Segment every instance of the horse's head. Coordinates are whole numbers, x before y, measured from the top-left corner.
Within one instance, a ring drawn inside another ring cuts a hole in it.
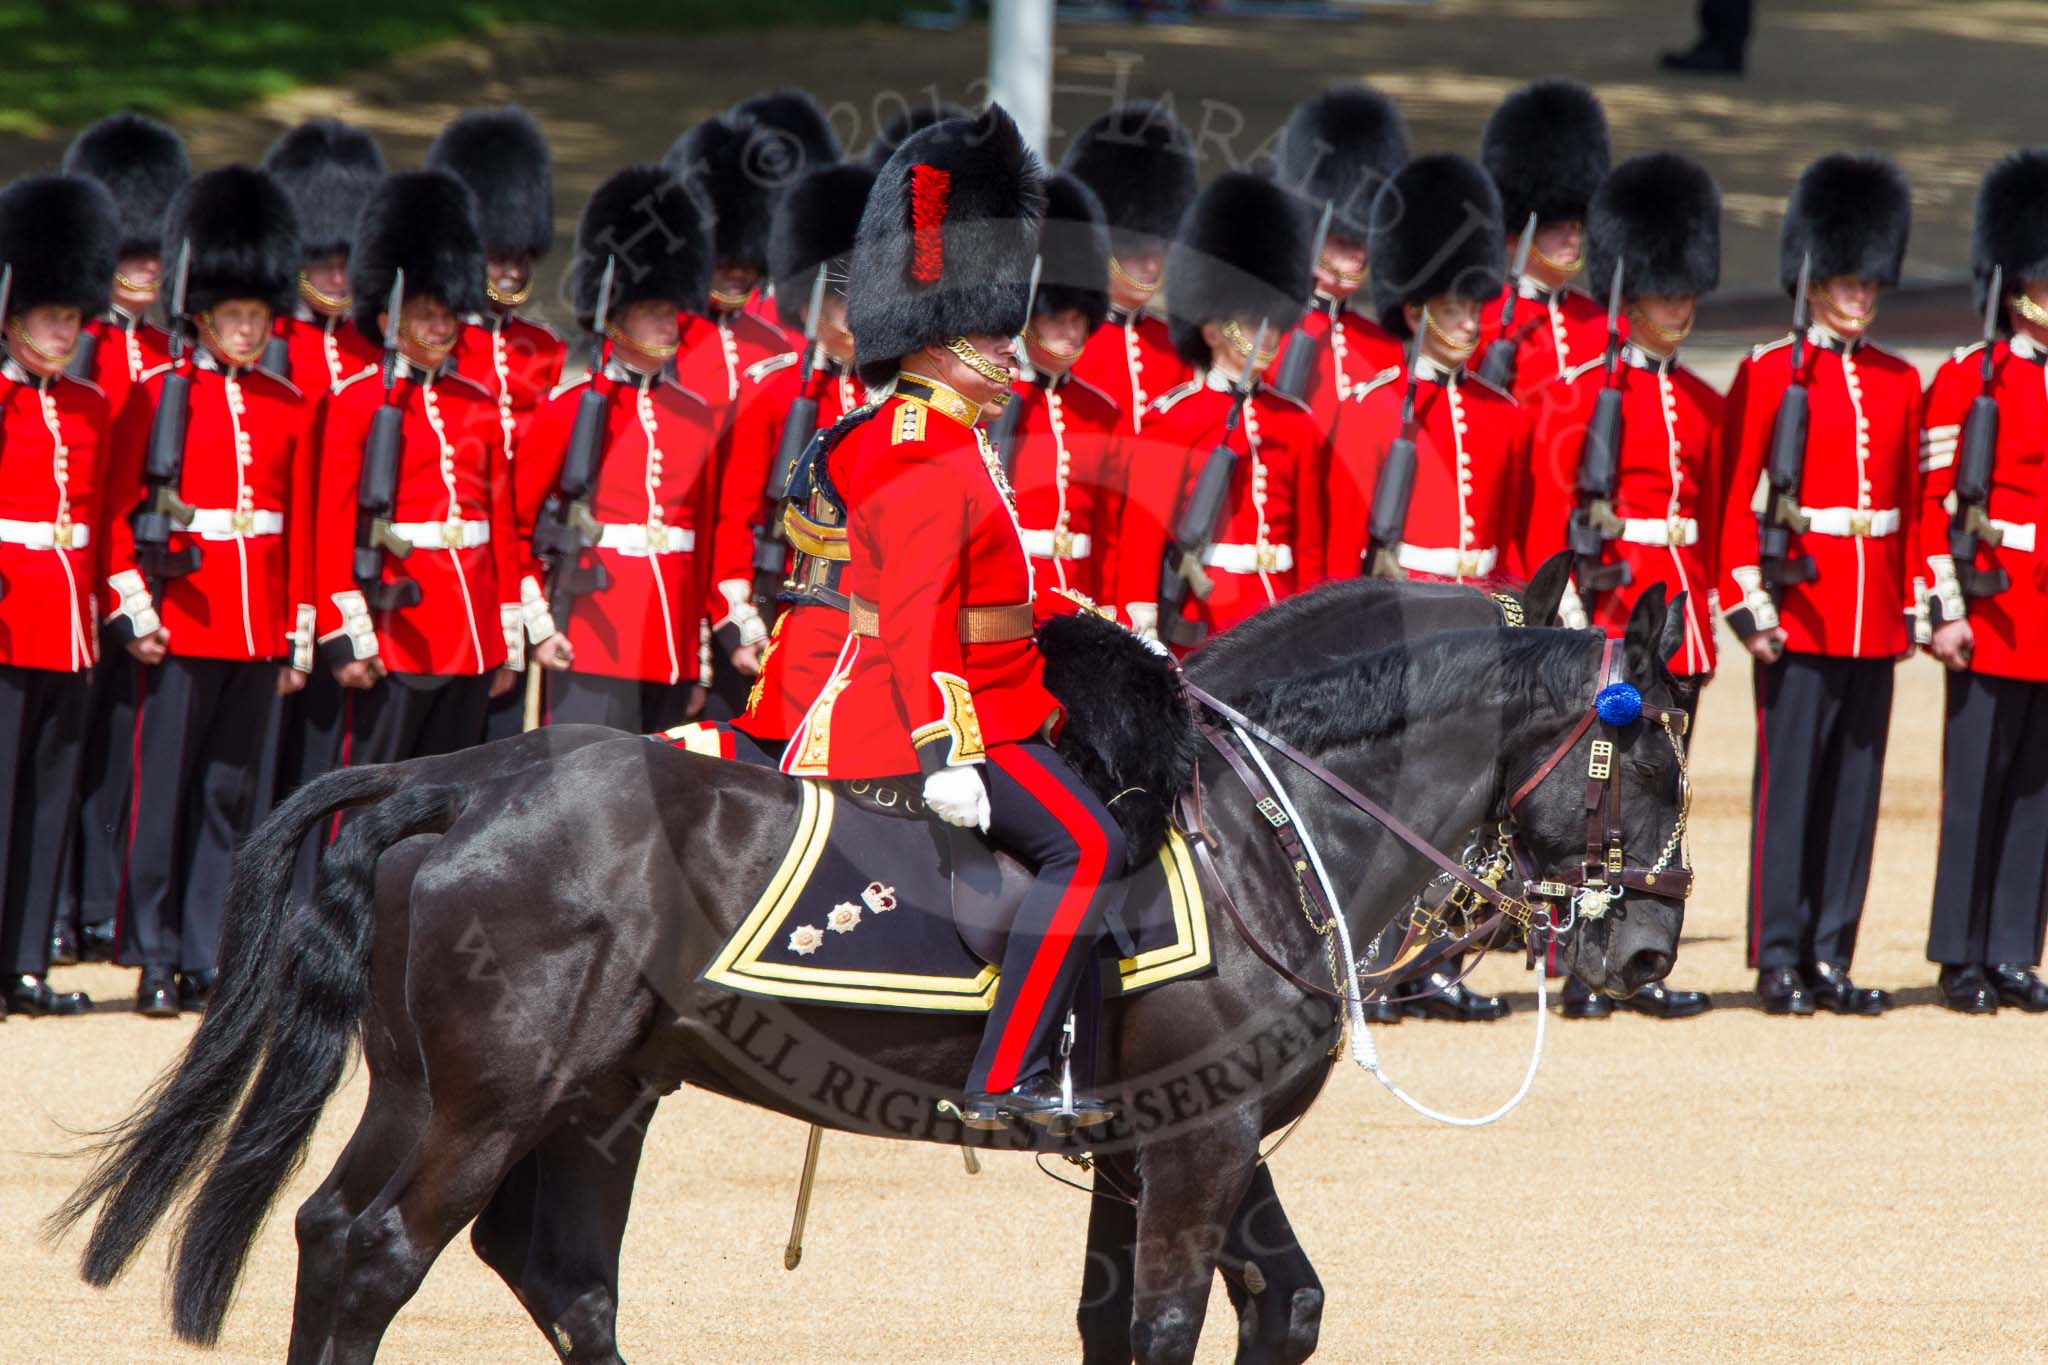
[[[1565,966],[1587,986],[1619,998],[1666,976],[1675,959],[1691,875],[1684,862],[1684,822],[1691,798],[1686,769],[1686,711],[1694,690],[1671,676],[1665,662],[1683,642],[1683,594],[1667,608],[1663,586],[1657,584],[1640,598],[1606,673],[1596,684],[1599,698],[1590,717],[1576,717],[1546,754],[1540,772],[1519,775],[1512,811],[1519,842],[1547,891],[1555,922],[1572,926],[1560,941]]]

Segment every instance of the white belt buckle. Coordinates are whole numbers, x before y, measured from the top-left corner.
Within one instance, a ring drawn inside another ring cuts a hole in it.
[[[68,550],[73,548],[75,536],[75,524],[67,520],[52,523],[51,532],[52,549]]]
[[[1075,540],[1073,533],[1063,528],[1054,532],[1052,538],[1053,557],[1057,559],[1072,559]]]
[[[464,522],[459,517],[448,519],[441,524],[441,541],[444,549],[458,550],[464,547]]]
[[[645,541],[647,554],[658,555],[668,553],[670,546],[670,528],[661,522],[649,521],[645,529]]]
[[[1874,521],[1872,512],[1864,509],[1852,509],[1849,516],[1849,530],[1852,537],[1867,538],[1872,535]]]
[[[1278,547],[1262,542],[1256,546],[1256,561],[1258,573],[1270,573],[1278,571]]]
[[[1480,572],[1481,556],[1477,553],[1466,551],[1460,551],[1457,560],[1459,577],[1477,577]]]
[[[1674,517],[1667,520],[1666,531],[1667,545],[1673,548],[1682,547],[1686,542],[1686,528],[1682,519]]]
[[[233,530],[238,534],[246,536],[252,532],[255,524],[255,515],[253,511],[237,510],[232,513],[231,523]]]

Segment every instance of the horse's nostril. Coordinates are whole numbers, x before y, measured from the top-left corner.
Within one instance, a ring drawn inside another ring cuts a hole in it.
[[[1625,987],[1631,993],[1649,984],[1663,979],[1669,972],[1674,964],[1674,954],[1662,951],[1643,949],[1632,954],[1624,966],[1622,976]]]

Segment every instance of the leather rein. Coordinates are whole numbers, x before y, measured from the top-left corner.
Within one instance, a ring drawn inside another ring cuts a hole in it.
[[[1195,854],[1237,932],[1259,958],[1290,983],[1307,993],[1345,998],[1348,993],[1328,946],[1337,911],[1312,868],[1314,857],[1287,806],[1239,747],[1254,742],[1273,750],[1424,857],[1453,883],[1452,900],[1489,906],[1491,913],[1450,947],[1454,951],[1494,936],[1509,919],[1522,926],[1533,951],[1537,927],[1562,934],[1580,917],[1597,918],[1627,890],[1680,899],[1691,894],[1692,870],[1670,865],[1678,858],[1687,821],[1689,785],[1669,840],[1653,867],[1630,866],[1624,850],[1614,758],[1619,727],[1600,714],[1615,656],[1615,641],[1606,640],[1592,703],[1569,732],[1511,792],[1500,837],[1514,864],[1517,879],[1483,877],[1443,852],[1390,811],[1311,756],[1191,682],[1185,689],[1198,706],[1228,724],[1227,732],[1199,713],[1195,720],[1201,736],[1241,781],[1294,873],[1310,925],[1325,942],[1333,985],[1322,987],[1300,976],[1254,934],[1217,871],[1211,851],[1218,843],[1204,823],[1199,778],[1181,800],[1181,816]],[[1545,880],[1529,875],[1533,864],[1512,821],[1514,813],[1596,726],[1582,798],[1587,824],[1585,854],[1579,865]],[[1651,706],[1637,701],[1637,715],[1660,725],[1672,743],[1684,782],[1687,715],[1681,709]],[[1392,965],[1360,977],[1391,978],[1412,964],[1431,943],[1425,922],[1412,917]],[[1530,905],[1532,897],[1566,902],[1572,910],[1563,926]]]

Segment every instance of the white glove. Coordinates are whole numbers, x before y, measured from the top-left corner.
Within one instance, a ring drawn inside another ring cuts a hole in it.
[[[1567,580],[1563,589],[1558,608],[1560,626],[1565,629],[1584,630],[1591,628],[1589,614],[1574,584]]]
[[[1129,603],[1126,608],[1130,621],[1130,630],[1142,640],[1156,644],[1158,640],[1158,609],[1155,603]]]
[[[949,766],[933,772],[924,781],[922,794],[928,808],[946,823],[963,828],[978,828],[985,833],[989,829],[990,811],[987,789],[973,766]]]

